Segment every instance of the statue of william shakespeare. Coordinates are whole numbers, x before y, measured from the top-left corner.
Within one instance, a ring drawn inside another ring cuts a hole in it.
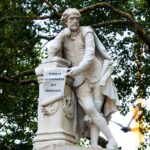
[[[71,63],[71,68],[69,68],[69,73],[68,71],[67,76],[74,78],[74,86],[76,91],[76,95],[78,102],[85,113],[85,120],[89,121],[89,125],[91,136],[91,146],[96,147],[98,146],[97,141],[100,130],[106,136],[108,140],[107,149],[111,149],[115,150],[117,148],[117,144],[110,130],[109,130],[105,116],[107,117],[113,112],[115,108],[118,104],[118,98],[116,89],[110,76],[113,70],[112,65],[112,60],[106,51],[104,47],[95,34],[92,28],[88,26],[80,27],[81,14],[77,9],[73,8],[68,8],[63,14],[61,19],[63,24],[66,28],[59,33],[51,43],[51,48],[49,48],[49,57],[53,57],[59,53],[62,53],[62,57],[70,61]],[[102,113],[102,107],[105,102],[104,110]]]
[[[116,88],[111,77],[111,74],[113,70],[113,62],[111,58],[93,30],[90,26],[80,26],[81,16],[80,12],[74,8],[69,8],[64,11],[61,20],[65,27],[50,43],[48,51],[48,58],[51,59],[56,57],[60,57],[70,62],[70,65],[66,72],[65,76],[73,79],[73,86],[72,90],[74,91],[77,105],[75,107],[77,115],[76,120],[78,120],[76,128],[76,136],[80,137],[87,136],[86,131],[81,132],[81,127],[83,130],[84,123],[88,128],[88,134],[90,135],[91,143],[91,147],[99,147],[98,142],[99,133],[101,132],[105,135],[108,140],[106,147],[109,150],[116,150],[118,146],[117,143],[108,127],[108,122],[110,119],[112,113],[116,111],[118,106],[119,106],[119,102]],[[78,104],[81,110],[79,110],[77,106]],[[80,114],[82,110],[84,112]]]

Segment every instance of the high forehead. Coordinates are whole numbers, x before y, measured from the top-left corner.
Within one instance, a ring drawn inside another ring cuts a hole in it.
[[[80,18],[80,16],[76,14],[71,14],[67,17],[70,18]]]
[[[78,9],[74,8],[69,8],[65,10],[63,14],[65,15],[68,14],[68,15],[72,14],[76,14],[80,15],[80,13]]]

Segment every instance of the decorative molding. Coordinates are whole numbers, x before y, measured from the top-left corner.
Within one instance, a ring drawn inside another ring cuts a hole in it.
[[[73,110],[73,101],[71,97],[72,96],[66,95],[65,95],[63,99],[63,107],[64,113],[66,117],[67,118],[69,119],[73,119],[74,115]]]
[[[55,102],[50,104],[46,107],[42,107],[41,111],[45,114],[43,115],[49,115],[50,116],[55,114],[58,110],[60,105],[60,101]]]

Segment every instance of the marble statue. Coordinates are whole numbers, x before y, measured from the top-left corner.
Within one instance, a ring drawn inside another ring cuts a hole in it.
[[[116,109],[119,104],[116,88],[111,78],[111,74],[113,70],[113,62],[111,58],[108,54],[105,48],[98,38],[93,30],[90,26],[80,26],[81,16],[80,12],[74,8],[69,8],[64,11],[61,20],[65,28],[50,42],[50,46],[48,52],[48,57],[52,58],[56,56],[59,56],[71,62],[71,66],[66,74],[68,76],[74,79],[73,85],[76,95],[78,102],[85,114],[84,121],[87,123],[90,130],[91,144],[92,147],[99,147],[98,142],[98,138],[100,131],[107,137],[108,141],[106,148],[109,150],[117,150],[117,143],[108,127],[108,123],[107,122],[110,118],[111,114],[116,111]]]
[[[91,141],[91,147],[96,148],[102,148],[98,143],[99,133],[102,132],[106,137],[108,141],[106,148],[109,150],[116,150],[118,146],[108,126],[108,123],[111,117],[111,114],[115,112],[120,104],[118,99],[117,90],[111,77],[113,69],[113,60],[108,54],[105,48],[93,30],[90,26],[80,26],[81,16],[80,12],[74,8],[67,8],[63,14],[61,20],[65,28],[49,43],[48,54],[48,58],[42,61],[42,62],[36,69],[36,74],[38,78],[39,86],[39,94],[38,117],[38,130],[34,139],[34,150],[41,150],[47,148],[42,148],[54,144],[75,144],[80,137],[90,137]]]

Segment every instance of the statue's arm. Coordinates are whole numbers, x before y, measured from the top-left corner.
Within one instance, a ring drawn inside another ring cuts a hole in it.
[[[79,67],[80,70],[83,71],[87,69],[88,69],[88,68],[92,63],[94,59],[95,55],[95,44],[94,37],[93,33],[90,32],[86,34],[85,37],[85,54],[82,61],[80,62]]]
[[[58,52],[62,50],[63,45],[63,41],[65,37],[65,36],[69,36],[71,34],[69,29],[67,28],[66,28],[62,30],[54,39],[49,42],[48,53],[48,57],[53,57],[58,55]]]

